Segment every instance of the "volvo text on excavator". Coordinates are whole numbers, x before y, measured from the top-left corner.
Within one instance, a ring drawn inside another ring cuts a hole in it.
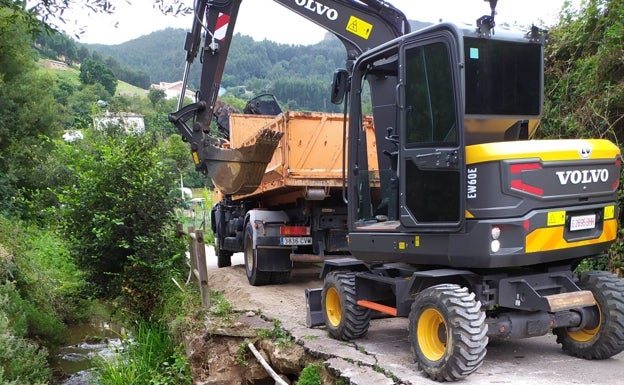
[[[602,271],[574,272],[582,259],[601,257],[617,236],[619,211],[617,200],[622,160],[618,147],[605,139],[533,140],[543,109],[543,48],[549,33],[536,27],[521,32],[495,26],[496,0],[489,0],[490,12],[471,25],[441,23],[412,32],[402,11],[381,0],[274,0],[335,34],[346,48],[345,68],[335,71],[330,98],[336,104],[344,103],[345,114],[281,111],[275,99],[266,96],[250,101],[249,114],[229,113],[221,122],[230,134],[228,143],[210,136],[218,92],[241,0],[197,1],[194,25],[186,40],[187,70],[197,54],[202,56],[202,77],[196,101],[169,116],[189,145],[197,169],[209,175],[222,196],[210,215],[219,266],[228,266],[233,252],[244,251],[246,274],[252,286],[288,282],[293,261],[322,261],[323,288],[306,290],[308,326],[324,325],[333,339],[350,340],[366,335],[373,315],[409,317],[409,337],[417,363],[427,376],[440,381],[457,381],[478,369],[485,357],[488,338],[524,338],[553,332],[565,352],[588,359],[605,359],[624,351],[624,280]]]

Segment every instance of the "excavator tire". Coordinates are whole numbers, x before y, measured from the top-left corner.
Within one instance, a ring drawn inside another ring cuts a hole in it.
[[[325,320],[326,327],[331,337],[340,340],[350,340],[360,338],[366,334],[370,325],[371,311],[356,304],[355,287],[355,274],[350,272],[340,271],[332,271],[325,277],[321,297],[322,310]]]
[[[554,333],[557,337],[557,343],[561,343],[563,351],[571,355],[587,359],[606,359],[624,351],[624,280],[620,279],[615,275],[604,271],[591,271],[580,274],[578,285],[581,289],[591,290],[598,305],[593,308],[599,315],[599,321],[597,325],[588,325],[582,328],[554,328]]]
[[[219,245],[220,245],[220,241],[217,237],[215,240],[215,253],[217,257],[217,267],[220,268],[227,267],[231,266],[231,258],[233,253],[230,251],[222,250]]]
[[[244,254],[245,270],[249,283],[253,286],[257,286],[266,285],[271,283],[271,272],[259,271],[258,266],[258,250],[253,247],[253,231],[250,223],[246,225],[244,237]]]
[[[475,295],[466,288],[453,284],[442,284],[425,289],[417,295],[412,305],[409,317],[409,337],[414,355],[420,369],[433,380],[440,381],[454,381],[462,379],[479,368],[486,354],[486,348],[488,341],[487,332],[488,328],[485,322],[485,314],[481,309],[481,303],[475,300]]]

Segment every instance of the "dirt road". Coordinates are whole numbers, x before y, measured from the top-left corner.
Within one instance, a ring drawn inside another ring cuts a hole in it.
[[[239,310],[261,310],[266,317],[280,320],[283,326],[310,352],[325,359],[327,365],[355,384],[365,385],[406,384],[439,384],[428,379],[419,371],[413,360],[408,341],[407,319],[391,318],[372,320],[368,334],[361,339],[347,343],[330,339],[323,328],[306,328],[305,289],[321,287],[323,282],[318,278],[320,268],[307,265],[295,266],[290,284],[274,286],[252,287],[247,283],[241,254],[234,255],[232,267],[217,269],[214,265],[214,251],[210,250],[208,254],[209,266],[209,289],[223,291],[226,298]],[[485,361],[479,370],[466,378],[461,384],[508,384],[515,385],[538,384],[542,385],[585,384],[618,385],[624,384],[624,352],[608,360],[592,361],[575,358],[564,354],[552,334],[547,336],[521,340],[489,343]]]

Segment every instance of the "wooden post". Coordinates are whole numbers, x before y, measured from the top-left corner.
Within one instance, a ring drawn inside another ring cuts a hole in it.
[[[190,254],[191,270],[192,272],[190,282],[200,278],[196,277],[194,273],[197,269],[197,248],[196,243],[195,230],[193,226],[189,226],[187,231],[190,238],[189,248]]]
[[[196,257],[197,259],[196,264],[199,275],[198,279],[199,281],[202,304],[206,308],[210,307],[211,301],[209,288],[208,283],[207,267],[206,258],[206,248],[204,238],[204,234],[202,230],[196,230],[195,233],[197,242],[196,243],[197,247]]]

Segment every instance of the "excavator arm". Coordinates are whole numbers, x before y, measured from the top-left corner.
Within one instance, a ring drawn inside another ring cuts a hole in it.
[[[242,0],[196,0],[193,25],[185,40],[186,64],[182,85],[182,91],[186,89],[190,67],[197,55],[201,55],[202,70],[199,90],[196,95],[196,102],[183,107],[184,92],[181,93],[177,111],[170,114],[169,119],[178,129],[184,140],[190,143],[192,155],[197,170],[207,173],[213,178],[225,180],[234,178],[231,170],[247,164],[254,169],[260,169],[270,161],[272,153],[280,140],[281,136],[263,132],[258,133],[259,143],[262,143],[263,151],[255,151],[253,142],[247,149],[223,149],[219,147],[219,141],[210,135],[210,124],[213,118],[218,94],[239,10]],[[349,70],[350,65],[361,53],[409,32],[410,28],[407,19],[403,13],[385,1],[377,0],[273,0],[281,5],[319,25],[339,38],[346,50],[346,65]],[[227,194],[253,189],[255,182],[247,180],[240,183],[248,187],[239,186],[239,182],[229,186],[222,186]],[[257,154],[256,158],[250,158],[250,154]],[[261,172],[255,179],[262,176]],[[240,174],[247,174],[241,170]]]

